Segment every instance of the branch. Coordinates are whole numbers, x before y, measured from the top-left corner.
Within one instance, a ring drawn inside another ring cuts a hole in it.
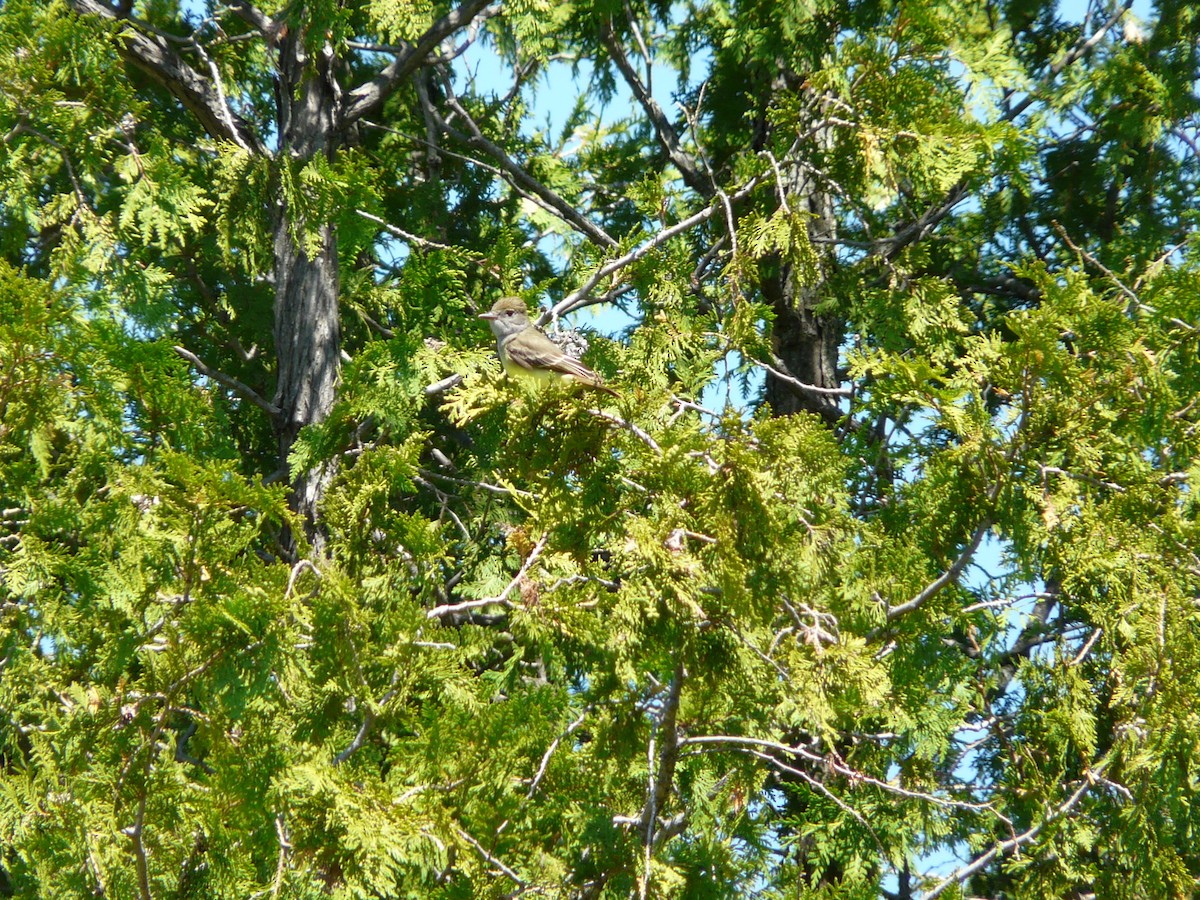
[[[671,161],[679,171],[685,183],[703,197],[710,199],[713,195],[713,187],[702,178],[694,159],[682,149],[677,133],[660,106],[633,67],[616,37],[611,20],[601,27],[601,40],[652,124],[659,142]]]
[[[426,396],[434,396],[449,390],[459,385],[464,380],[464,376],[456,373],[424,387],[424,392]]]
[[[278,839],[279,849],[275,877],[272,885],[271,898],[278,898],[282,885],[289,850],[293,848],[288,837],[284,815],[281,811],[275,818],[275,827]]]
[[[135,817],[134,825],[122,831],[132,839],[134,848],[136,876],[141,900],[152,900],[152,896],[149,878],[147,856],[143,836],[147,796],[146,792],[147,788],[144,784]]]
[[[585,299],[601,280],[616,271],[636,261],[675,236],[690,229],[712,217],[718,210],[717,205],[709,205],[686,219],[658,232],[645,242],[622,256],[608,262],[595,272],[584,285],[565,297],[537,320],[537,325],[543,325],[547,322],[585,305]],[[739,200],[748,194],[759,184],[760,178],[757,176],[732,195],[731,200]]]
[[[1081,37],[1073,48],[1061,59],[1052,65],[1043,79],[1043,84],[1047,83],[1091,50],[1120,21],[1133,5],[1133,0],[1126,0],[1093,34],[1086,38]],[[1024,100],[1008,111],[1006,118],[1011,121],[1027,109],[1035,100],[1035,92],[1031,92]]]
[[[599,409],[589,409],[588,412],[601,419],[628,430],[659,456],[663,455],[661,448],[650,435],[637,425],[618,416]]]
[[[266,37],[274,39],[278,31],[278,25],[273,19],[245,0],[226,0],[225,6],[238,17],[255,28]]]
[[[670,682],[659,720],[654,723],[647,749],[648,761],[647,799],[638,818],[632,821],[626,817],[618,817],[613,821],[637,825],[642,832],[644,853],[644,871],[639,886],[639,900],[646,900],[651,876],[651,863],[653,852],[658,844],[655,826],[659,810],[664,807],[671,791],[680,747],[677,725],[677,714],[681,696],[682,683],[687,674],[681,661],[676,666]],[[660,730],[663,734],[663,747],[656,760],[656,737]],[[681,832],[685,820],[675,817],[670,824],[673,829]]]
[[[282,411],[279,407],[268,401],[247,385],[237,379],[211,368],[205,364],[194,354],[177,344],[173,349],[181,357],[191,363],[198,372],[232,390],[254,405],[261,409],[273,418],[277,418],[282,415]]]
[[[501,593],[495,597],[486,598],[454,604],[449,604],[436,607],[427,611],[426,615],[428,619],[441,618],[459,612],[475,609],[494,604],[499,604],[511,609],[514,605],[507,599],[509,595],[520,583],[534,562],[538,559],[545,548],[549,537],[549,533],[544,533],[539,540],[518,572]]]
[[[890,261],[903,249],[927,235],[932,228],[952,211],[955,206],[967,197],[967,183],[964,178],[951,188],[943,202],[937,206],[929,209],[914,221],[898,227],[892,236],[880,240],[877,245],[876,253],[886,261]]]
[[[462,249],[421,237],[411,233],[389,223],[385,220],[360,208],[354,211],[357,215],[382,227],[385,231],[410,243],[426,251],[433,250],[447,251],[456,254],[466,255]]]
[[[335,757],[332,765],[337,766],[344,762],[361,747],[375,720],[375,714],[369,701],[364,704],[363,719],[360,728],[348,746]]]
[[[1086,771],[1079,787],[1041,822],[1021,834],[998,844],[969,864],[962,866],[926,894],[924,900],[933,900],[954,884],[962,882],[981,869],[997,856],[1018,848],[1035,839],[1043,828],[1070,812],[1079,802],[1108,766],[1111,760],[1104,760]]]
[[[916,608],[949,584],[955,582],[972,559],[986,533],[992,524],[990,516],[985,516],[978,526],[966,548],[945,572],[908,601],[897,606],[888,608],[886,618],[890,621]]]
[[[955,206],[967,196],[967,183],[965,178],[951,189],[942,203],[928,210],[916,220],[898,228],[892,236],[878,242],[876,253],[886,261],[894,258],[901,250],[925,236],[933,227],[950,213]],[[1086,39],[1081,38],[1074,48],[1060,60],[1051,66],[1042,83],[1048,82],[1092,49],[1108,31],[1114,27],[1132,5],[1133,0],[1125,0],[1121,7],[1094,33]],[[1007,112],[1005,118],[1011,122],[1034,102],[1035,95],[1032,91],[1025,99]]]
[[[873,839],[882,857],[886,858],[887,852],[876,831],[862,814],[836,795],[825,785],[805,771],[786,764],[765,752],[753,750],[748,750],[749,755],[764,760],[780,771],[796,776],[806,783],[810,788],[823,795],[845,812],[858,821]]]
[[[469,480],[422,468],[417,468],[418,472],[428,477],[440,479],[464,486],[478,489],[504,496],[512,496],[527,497],[537,499],[538,494],[520,489],[507,487],[502,485],[496,485],[486,482]]]
[[[741,751],[753,753],[755,749],[772,751],[797,757],[827,768],[847,778],[853,783],[865,783],[898,796],[930,803],[941,807],[963,809],[978,812],[984,811],[992,813],[1006,823],[1012,823],[989,803],[975,803],[947,798],[905,788],[874,777],[852,768],[835,757],[827,757],[801,747],[763,739],[731,735],[708,735],[682,738],[680,746],[714,745],[729,746]]]
[[[116,11],[99,0],[68,0],[78,15],[94,15],[111,22],[120,22],[125,26],[117,37],[118,46],[125,60],[143,71],[172,94],[193,114],[208,133],[215,138],[228,140],[264,155],[266,149],[246,121],[229,110],[212,83],[180,58],[163,37],[142,32],[129,17],[119,15]]]
[[[804,382],[774,366],[758,360],[750,360],[751,364],[766,371],[779,380],[803,392],[825,396],[851,397],[853,393],[851,389],[838,387],[825,387]],[[775,359],[775,364],[780,364],[781,360]]]
[[[570,723],[562,733],[556,737],[544,754],[538,769],[527,793],[526,800],[531,800],[546,772],[551,758],[563,739],[572,734],[585,720],[587,716],[593,709],[592,705],[588,705],[574,721]]]
[[[343,115],[342,126],[347,126],[379,108],[395,90],[401,81],[417,70],[435,48],[455,31],[469,24],[488,4],[491,0],[466,0],[462,4],[437,21],[412,45],[406,45],[375,78],[349,92],[346,109]]]
[[[520,887],[524,887],[526,883],[517,873],[485,849],[480,842],[455,823],[453,827],[456,833],[476,850],[482,858],[493,865],[506,876]]]
[[[441,114],[434,110],[433,114],[442,130],[469,146],[481,150],[498,163],[500,168],[514,187],[529,192],[535,198],[548,206],[550,211],[560,217],[596,243],[611,248],[618,247],[618,242],[577,210],[573,205],[526,172],[503,148],[486,138],[466,109],[452,96],[448,96],[446,102],[454,113],[463,119],[471,133],[465,134],[452,126]]]
[[[677,716],[681,698],[682,685],[687,674],[682,662],[677,664],[670,683],[667,698],[665,702],[660,729],[663,733],[663,745],[659,759],[659,764],[652,806],[646,810],[647,828],[651,830],[659,811],[665,806],[671,790],[680,747],[677,726]]]

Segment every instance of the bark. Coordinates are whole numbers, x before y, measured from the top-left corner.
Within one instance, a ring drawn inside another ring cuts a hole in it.
[[[340,363],[341,339],[338,303],[339,289],[337,230],[325,222],[310,229],[300,213],[290,208],[286,198],[281,198],[275,225],[274,246],[275,301],[273,330],[278,369],[274,405],[282,411],[274,422],[281,460],[286,462],[300,429],[324,420],[334,404]],[[331,72],[332,53],[324,46],[315,60],[309,58],[304,32],[296,29],[279,42],[278,131],[280,135],[280,165],[298,168],[318,154],[332,155],[337,148],[341,92]],[[318,505],[333,470],[324,466],[312,471],[291,472],[293,492],[292,507],[306,518],[308,537],[319,547]],[[317,240],[304,236],[314,230]]]
[[[274,335],[278,368],[277,387],[273,402],[282,412],[274,422],[281,460],[286,462],[296,437],[303,427],[323,421],[333,405],[339,369],[340,329],[338,306],[337,239],[332,227],[321,225],[319,250],[312,258],[297,244],[294,228],[302,223],[293,222],[283,207],[275,236],[275,262],[276,296],[274,310]],[[323,468],[307,472],[292,472],[293,509],[304,515],[309,525],[309,539],[317,538],[317,507],[332,471]]]
[[[803,274],[781,259],[776,273],[763,279],[762,292],[773,307],[776,317],[771,338],[772,349],[783,373],[806,385],[829,389],[839,387],[837,367],[839,347],[843,337],[843,323],[838,316],[817,313],[825,275],[831,260],[823,253],[822,271],[816,280],[805,284]],[[784,190],[791,208],[811,214],[807,232],[818,248],[828,247],[837,234],[833,200],[827,189],[816,181],[810,169],[792,166],[789,175],[782,175]],[[765,398],[775,415],[789,415],[801,412],[815,413],[832,425],[840,419],[842,414],[833,395],[803,388],[768,372],[765,388]],[[827,147],[831,145],[832,136],[828,129],[817,131],[816,140]],[[782,78],[774,87],[778,90],[789,88]],[[820,115],[815,108],[809,107],[813,115]]]

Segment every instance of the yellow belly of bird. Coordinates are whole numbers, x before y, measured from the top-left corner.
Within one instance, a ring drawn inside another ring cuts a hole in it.
[[[575,381],[573,377],[542,369],[535,370],[522,367],[513,363],[506,357],[502,362],[503,369],[507,375],[527,387],[539,389],[566,381]]]

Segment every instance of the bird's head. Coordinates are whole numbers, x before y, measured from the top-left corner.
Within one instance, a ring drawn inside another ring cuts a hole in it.
[[[520,331],[529,326],[529,321],[526,304],[521,298],[509,296],[499,299],[488,312],[480,314],[479,318],[487,320],[494,334],[498,337],[503,337]]]

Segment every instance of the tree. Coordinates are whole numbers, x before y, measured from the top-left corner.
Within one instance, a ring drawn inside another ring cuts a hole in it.
[[[0,889],[15,896],[341,896],[1190,897],[1200,875],[1195,762],[1200,742],[1200,566],[1195,488],[1200,472],[1200,272],[1192,232],[1197,197],[1197,18],[1188,4],[1163,3],[1144,21],[1111,0],[1090,3],[1077,21],[1050,3],[895,2],[493,3],[9,0],[0,13]],[[589,306],[620,309],[632,324],[622,334],[591,334],[587,357],[620,397],[557,389],[532,394],[502,379],[478,312],[508,292],[549,304],[545,324]],[[564,121],[545,119],[541,99],[573,92]]]

